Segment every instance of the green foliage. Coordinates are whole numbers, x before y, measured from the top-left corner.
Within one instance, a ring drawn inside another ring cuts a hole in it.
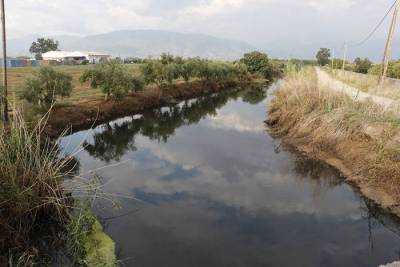
[[[255,51],[255,52],[248,53],[244,55],[244,57],[239,61],[241,62],[247,66],[249,72],[252,73],[263,72],[265,68],[269,66],[269,59],[267,55],[263,53]]]
[[[198,58],[192,58],[184,59],[180,57],[174,57],[169,54],[162,54],[160,60],[154,60],[148,59],[141,67],[141,71],[144,77],[145,84],[155,83],[160,89],[164,89],[172,84],[176,80],[181,78],[187,82],[195,78],[200,79],[206,82],[217,81],[225,81],[231,79],[237,79],[241,81],[248,80],[249,77],[247,67],[241,63],[230,63],[205,60]]]
[[[36,42],[33,42],[29,50],[29,51],[31,54],[35,54],[35,58],[38,60],[42,59],[42,54],[51,51],[57,51],[59,47],[59,42],[49,38],[48,39],[44,38],[38,38]]]
[[[354,62],[355,66],[354,71],[358,73],[362,73],[366,74],[372,66],[372,62],[368,59],[367,58],[363,59],[359,58],[356,58]]]
[[[56,97],[60,96],[64,97],[69,96],[73,89],[72,80],[71,76],[55,70],[49,67],[43,67],[32,77],[27,78],[24,85],[22,96],[22,98],[28,101],[28,102],[37,104],[40,106],[48,107],[50,105],[56,103]]]
[[[136,57],[128,57],[124,59],[124,64],[142,64],[143,62],[144,61],[140,58]]]
[[[112,61],[108,62],[103,62],[97,65],[91,69],[85,71],[80,78],[80,83],[89,82],[92,88],[101,88],[103,92],[106,96],[106,100],[113,96],[114,98],[119,100],[127,96],[130,90],[131,91],[143,90],[142,81],[140,78],[133,78],[126,68],[120,63],[116,61]]]
[[[321,49],[317,52],[316,57],[317,60],[319,65],[321,66],[325,66],[325,65],[329,64],[331,55],[330,49],[326,48],[319,48]]]
[[[253,74],[261,74],[265,79],[270,80],[271,80],[276,77],[281,75],[282,72],[279,63],[277,64],[271,62],[266,54],[259,52],[255,51],[250,53],[245,54],[243,58],[239,61],[243,64],[246,65],[249,72]]]

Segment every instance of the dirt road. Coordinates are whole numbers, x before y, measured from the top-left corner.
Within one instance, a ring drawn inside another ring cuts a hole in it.
[[[386,110],[394,110],[399,111],[399,102],[391,99],[374,95],[369,94],[361,91],[360,90],[345,83],[337,80],[333,78],[327,73],[320,68],[316,66],[316,70],[318,78],[319,86],[323,88],[328,88],[332,90],[346,94],[356,101],[362,101],[371,100],[377,104],[382,106]]]

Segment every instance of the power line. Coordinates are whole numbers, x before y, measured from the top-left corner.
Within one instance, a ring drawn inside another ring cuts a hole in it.
[[[391,7],[390,8],[386,13],[379,23],[377,25],[371,32],[367,37],[360,42],[350,46],[354,47],[359,46],[360,46],[364,44],[366,42],[373,36],[383,23],[389,15],[393,9],[394,9],[396,5],[399,0],[395,0]]]

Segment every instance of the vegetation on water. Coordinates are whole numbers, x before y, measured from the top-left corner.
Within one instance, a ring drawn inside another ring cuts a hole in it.
[[[296,146],[310,155],[329,162],[344,171],[348,178],[354,181],[362,188],[373,188],[375,200],[380,201],[384,204],[392,205],[400,203],[400,164],[398,160],[400,153],[400,122],[397,115],[392,112],[386,111],[379,106],[371,102],[357,102],[346,95],[318,86],[316,74],[313,69],[306,69],[298,73],[293,73],[287,77],[284,86],[275,93],[275,97],[271,105],[269,123],[276,134],[283,135],[286,141]],[[378,192],[381,188],[390,198],[380,198]]]
[[[65,189],[64,184],[66,178],[74,176],[75,166],[71,157],[60,157],[60,152],[56,142],[46,139],[43,133],[45,126],[44,121],[40,120],[37,126],[28,127],[18,112],[14,111],[14,117],[10,125],[1,126],[0,151],[0,263],[6,262],[28,266],[36,262],[44,253],[43,243],[53,246],[53,240],[38,243],[42,234],[52,236],[57,235],[54,239],[62,243],[66,242],[67,251],[76,265],[85,264],[91,266],[98,266],[98,261],[103,260],[115,263],[115,257],[112,252],[115,248],[113,242],[101,232],[101,226],[94,216],[85,212],[75,213],[77,203],[72,196],[73,188]],[[30,76],[15,76],[20,80],[26,80],[21,85],[20,98],[46,110],[58,101],[67,99],[72,96],[80,82],[87,84],[94,92],[99,90],[109,98],[119,100],[127,97],[129,93],[143,90],[146,82],[152,88],[153,83],[159,85],[161,92],[168,90],[168,96],[185,97],[201,95],[201,88],[207,88],[206,92],[216,92],[230,86],[237,86],[239,81],[247,82],[258,75],[250,73],[247,65],[241,62],[217,62],[197,58],[185,59],[165,54],[158,60],[149,59],[139,68],[144,72],[136,71],[118,62],[107,62],[91,67],[79,67],[79,71],[71,75],[68,68],[42,68],[35,72],[29,72]],[[104,244],[103,250],[95,250],[88,244],[90,240],[97,244]],[[254,102],[258,93],[250,93],[243,96]],[[267,75],[265,67],[260,71],[263,76]],[[181,83],[186,86],[176,86]]]
[[[0,125],[0,266],[46,266],[51,264],[54,259],[50,255],[57,251],[63,250],[73,262],[84,258],[89,262],[98,262],[102,261],[116,263],[110,255],[115,247],[109,241],[97,221],[86,221],[78,226],[76,222],[83,222],[83,214],[90,214],[87,210],[81,207],[76,200],[71,197],[76,190],[81,194],[88,193],[92,190],[97,190],[98,185],[89,183],[76,176],[78,164],[71,156],[61,156],[59,147],[56,142],[44,137],[43,132],[45,120],[40,121],[35,127],[28,126],[20,114],[16,113],[8,125]],[[82,233],[86,228],[87,237],[84,250],[80,250],[81,254],[77,255],[75,251],[78,246],[83,246],[78,236],[71,230],[77,226]],[[73,185],[69,188],[65,187],[64,182],[70,178]],[[90,266],[115,266],[113,265],[95,265]],[[76,214],[77,209],[84,212]]]

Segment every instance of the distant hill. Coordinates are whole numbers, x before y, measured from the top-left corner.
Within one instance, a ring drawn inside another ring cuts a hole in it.
[[[156,57],[165,52],[186,57],[190,57],[199,56],[205,58],[230,60],[240,58],[244,53],[257,49],[245,42],[219,38],[207,35],[199,34],[188,34],[173,32],[150,30],[137,30],[133,31],[119,31],[83,37],[75,36],[54,36],[52,37],[60,42],[61,50],[77,50],[107,52],[115,56],[127,57],[129,56],[146,57],[151,56]],[[29,48],[31,44],[38,36],[32,35],[21,38],[9,40],[8,44],[9,54],[12,56],[22,56],[29,55]]]
[[[320,47],[330,48],[335,47],[335,57],[339,58],[343,58],[343,43],[326,43],[322,42],[305,44],[289,42],[283,42],[281,43],[269,43],[260,45],[260,50],[265,52],[272,57],[283,58],[315,59],[315,56]],[[386,40],[384,39],[373,39],[361,46],[349,46],[348,53],[348,59],[353,60],[357,57],[368,58],[376,63],[380,63],[382,59]],[[395,59],[400,59],[400,39],[396,38],[393,43],[392,58]]]

